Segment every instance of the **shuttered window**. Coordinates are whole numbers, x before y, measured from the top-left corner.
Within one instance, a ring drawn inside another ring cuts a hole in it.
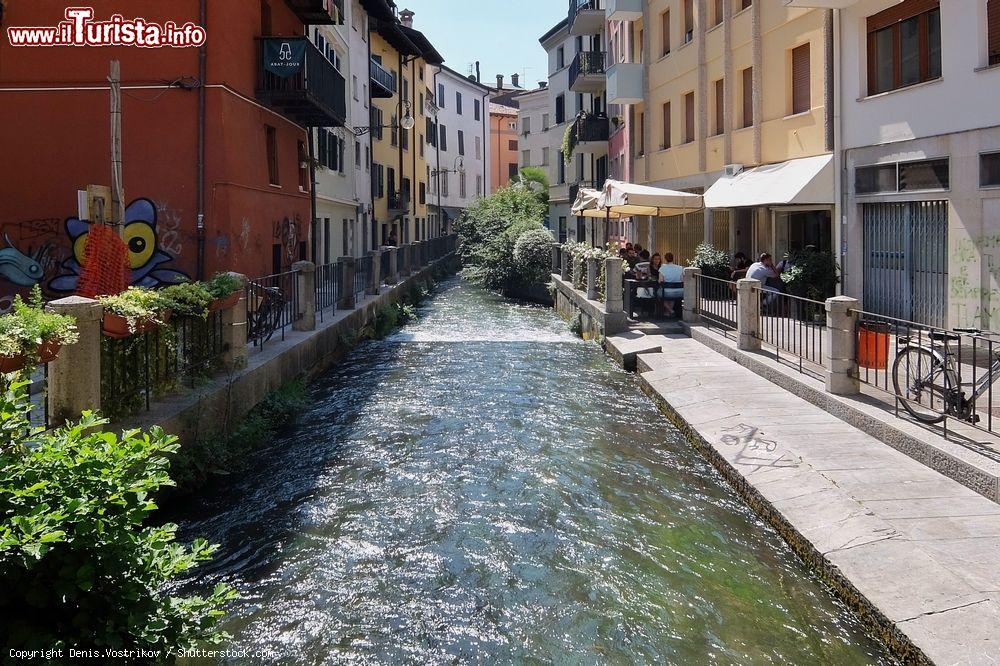
[[[810,81],[810,45],[807,43],[793,49],[791,54],[792,68],[792,114],[804,113],[810,110],[811,106]]]
[[[988,26],[988,61],[989,65],[996,65],[1000,64],[1000,0],[988,0],[987,6]]]
[[[661,16],[661,36],[662,50],[661,55],[665,55],[669,54],[671,49],[670,34],[670,13],[667,9]]]
[[[752,5],[752,0],[735,0],[736,6],[737,11],[741,11],[748,8]]]
[[[753,67],[742,70],[742,128],[751,127],[754,121],[753,110]]]
[[[669,101],[662,106],[662,131],[663,133],[662,148],[667,149],[671,147],[671,105]]]
[[[695,140],[695,102],[694,92],[686,93],[684,98],[685,104],[685,144]]]
[[[683,5],[684,17],[684,43],[688,43],[693,39],[694,21],[694,15],[693,0],[684,0]]]
[[[723,133],[725,128],[725,110],[724,103],[725,99],[724,92],[724,80],[720,79],[715,82],[715,134],[719,135]]]
[[[713,25],[718,25],[722,23],[724,16],[724,4],[725,0],[715,0],[714,5],[714,16]]]
[[[942,56],[939,0],[908,0],[867,18],[868,46],[868,93],[874,95],[941,77]]]

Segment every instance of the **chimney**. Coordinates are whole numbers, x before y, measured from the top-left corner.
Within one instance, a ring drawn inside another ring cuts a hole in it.
[[[546,89],[548,85],[548,81],[539,81],[537,86],[541,89]]]
[[[477,61],[475,63],[475,78],[476,82],[481,82],[480,63],[481,62]]]
[[[408,9],[405,9],[399,13],[399,17],[402,24],[403,25],[408,28],[412,28],[413,24],[413,20],[414,12]]]
[[[519,87],[519,74],[514,72],[511,76],[512,85],[516,88]]]
[[[497,85],[497,89],[499,90],[503,90],[504,80],[504,75],[500,74],[497,74],[496,77]]]

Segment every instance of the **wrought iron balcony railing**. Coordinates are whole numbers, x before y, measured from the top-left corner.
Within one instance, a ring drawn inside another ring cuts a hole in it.
[[[607,142],[610,135],[610,122],[608,118],[604,116],[600,116],[590,115],[577,118],[574,122],[573,130],[578,144],[590,142]]]
[[[388,70],[373,59],[370,62],[371,93],[374,98],[391,98],[396,94],[397,88],[396,77],[394,73]]]
[[[573,27],[578,15],[583,12],[592,12],[599,11],[603,12],[605,8],[605,4],[604,0],[569,0],[568,23],[568,27],[572,35]]]
[[[577,54],[570,66],[569,73],[569,85],[572,90],[580,77],[597,76],[604,76],[606,72],[606,66],[607,58],[605,52],[588,51],[584,51]]]
[[[345,125],[347,116],[346,107],[346,83],[343,77],[323,54],[305,37],[266,37],[258,40],[260,61],[256,91],[257,98],[299,124],[308,127],[336,127]]]

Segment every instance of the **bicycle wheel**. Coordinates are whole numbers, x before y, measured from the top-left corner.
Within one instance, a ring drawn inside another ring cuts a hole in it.
[[[915,419],[928,424],[938,423],[946,417],[956,388],[951,373],[930,350],[919,347],[911,347],[899,353],[893,365],[893,382],[896,393],[905,408]]]

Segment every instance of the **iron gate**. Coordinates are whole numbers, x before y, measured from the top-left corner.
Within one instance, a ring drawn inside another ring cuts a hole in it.
[[[865,259],[864,274],[864,306],[866,310],[887,316],[944,328],[947,324],[947,289],[948,201],[920,201],[911,202],[863,204],[863,215]]]

